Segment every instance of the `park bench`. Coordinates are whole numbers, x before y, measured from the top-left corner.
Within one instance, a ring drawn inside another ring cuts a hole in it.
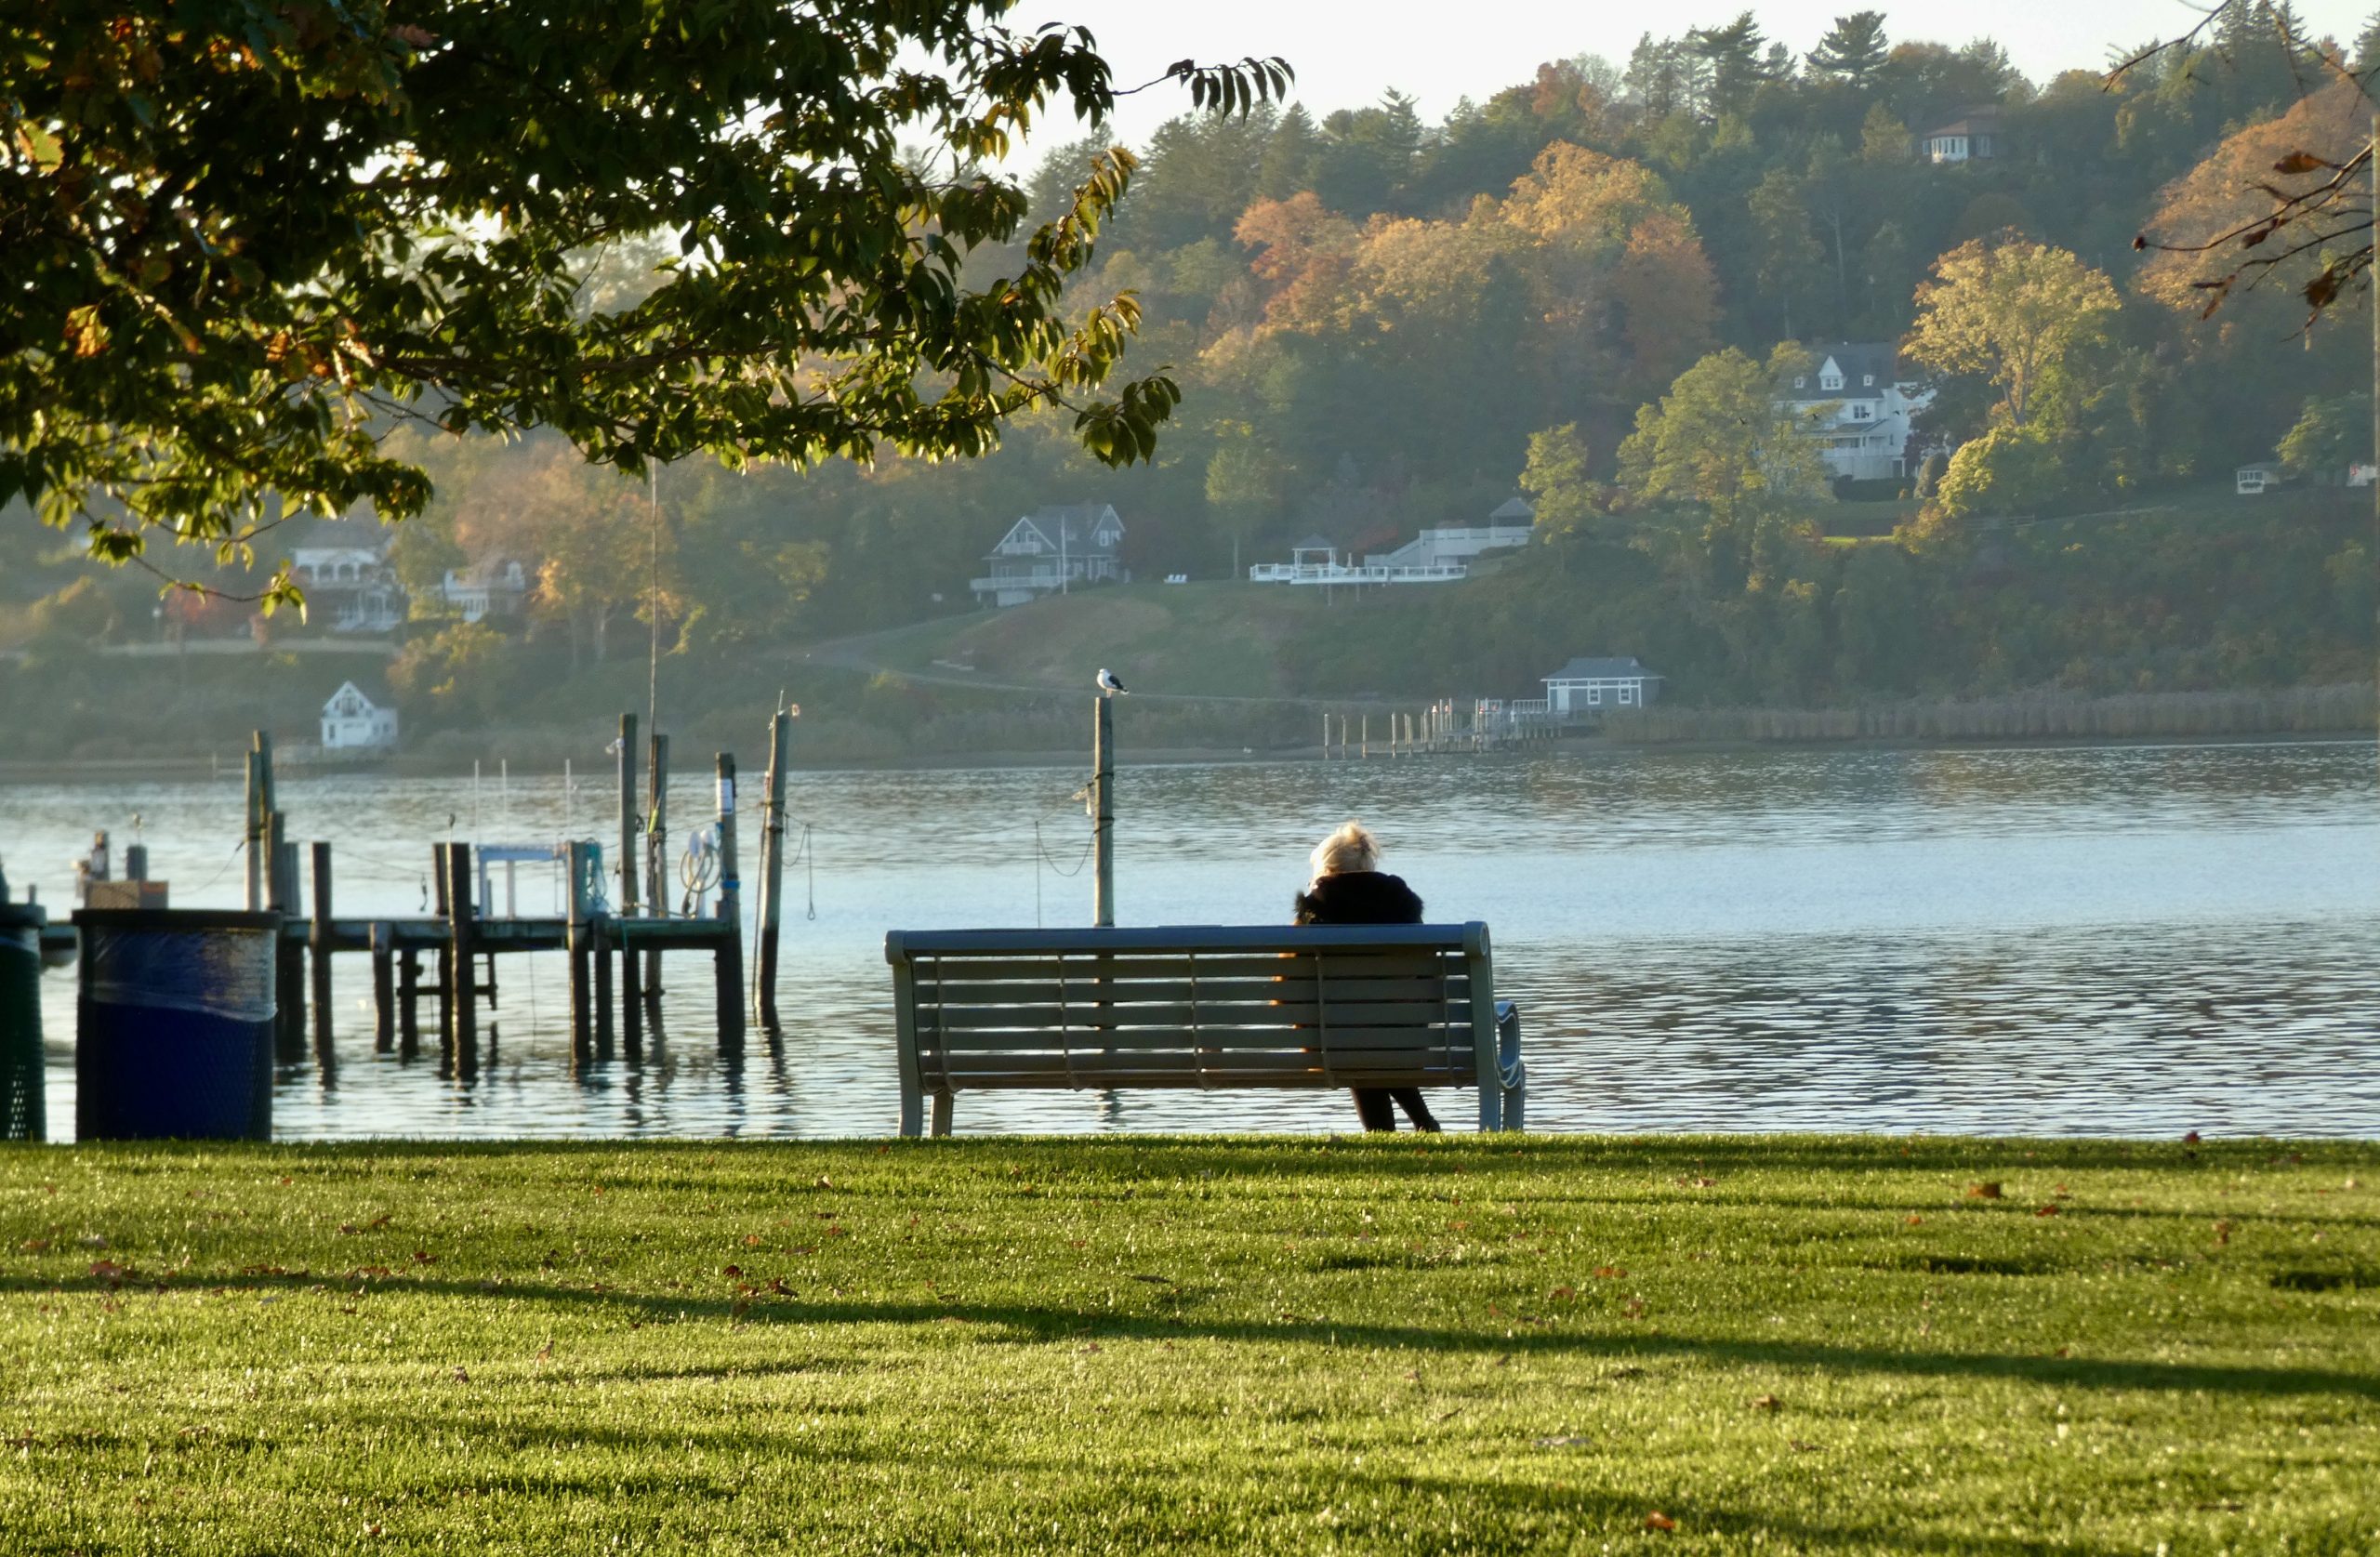
[[[1025,1089],[1478,1087],[1480,1128],[1522,1128],[1525,1089],[1517,1010],[1494,999],[1488,926],[1467,925],[890,931],[885,955],[893,970],[903,1135],[922,1134],[925,1099],[932,1098],[932,1134],[948,1134],[954,1096],[959,1089]]]

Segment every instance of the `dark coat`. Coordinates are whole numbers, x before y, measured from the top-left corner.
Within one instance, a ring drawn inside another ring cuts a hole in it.
[[[1349,872],[1321,877],[1296,897],[1294,924],[1305,925],[1418,924],[1423,921],[1423,903],[1397,875],[1375,872]]]

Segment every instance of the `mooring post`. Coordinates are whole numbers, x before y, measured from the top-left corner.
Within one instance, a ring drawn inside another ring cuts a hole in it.
[[[736,760],[731,753],[718,753],[715,758],[718,847],[720,876],[717,917],[722,928],[715,951],[716,1005],[720,1049],[725,1053],[740,1052],[745,1036],[742,924],[736,810]]]
[[[641,969],[630,929],[633,920],[616,920],[615,928],[621,943],[619,1004],[621,1012],[621,1036],[623,1054],[630,1064],[641,1063],[643,1054],[644,1009],[640,991]]]
[[[441,1005],[439,1023],[441,1076],[452,1076],[454,1064],[451,1013],[453,987],[451,926],[451,878],[449,873],[449,844],[434,842],[431,876],[435,916],[441,922],[441,933],[433,955],[432,983]]]
[[[275,939],[274,953],[276,1005],[276,1058],[283,1062],[296,1062],[305,1056],[305,985],[302,945],[290,939],[285,930]],[[276,810],[267,814],[264,832],[265,906],[288,921],[297,918],[299,905],[296,845],[285,840],[286,817]]]
[[[458,843],[448,845],[445,863],[449,873],[448,906],[450,983],[447,1004],[447,1024],[456,1076],[467,1081],[475,1079],[478,1072],[477,978],[471,870],[472,845]]]
[[[667,918],[669,894],[667,851],[667,795],[669,746],[668,737],[656,730],[650,734],[648,753],[646,838],[645,841],[646,884],[645,901],[649,914]],[[662,951],[656,947],[645,952],[640,990],[644,999],[657,1003],[661,994]]]
[[[608,1062],[614,1058],[615,1030],[613,961],[613,930],[621,921],[612,915],[589,926],[593,968],[593,995],[596,1058],[599,1062]]]
[[[568,965],[572,1062],[575,1070],[584,1065],[592,1058],[591,1031],[589,917],[588,888],[593,867],[589,857],[594,848],[590,843],[574,840],[564,843],[568,886],[566,936]]]
[[[376,1053],[390,1053],[394,1048],[394,1001],[393,930],[387,921],[373,921],[369,928],[375,1012],[374,1049]]]
[[[640,981],[636,970],[628,963],[626,927],[639,910],[640,851],[638,842],[640,820],[637,808],[637,717],[631,713],[622,714],[619,723],[617,788],[618,853],[615,864],[619,891],[613,917],[615,931],[599,950],[599,957],[609,957],[615,950],[621,956],[620,981],[623,1002],[634,1003]],[[610,1000],[603,1001],[605,1023],[608,1027]],[[635,1019],[640,1038],[633,1047],[641,1051],[641,1020]]]
[[[771,721],[769,760],[761,808],[760,872],[757,906],[756,944],[751,998],[752,1018],[773,1031],[777,1024],[774,998],[779,946],[785,823],[784,814],[790,715],[779,710]]]
[[[1095,701],[1093,798],[1095,869],[1094,885],[1094,926],[1110,929],[1114,924],[1113,835],[1114,814],[1113,776],[1113,698],[1104,694]]]
[[[400,953],[399,1011],[400,1028],[400,1059],[409,1062],[417,1057],[419,1045],[418,1005],[421,970],[418,949],[408,946]]]
[[[335,1063],[332,1031],[332,922],[333,876],[331,845],[326,841],[314,841],[311,847],[311,917],[309,928],[314,1046],[318,1063],[326,1074]]]

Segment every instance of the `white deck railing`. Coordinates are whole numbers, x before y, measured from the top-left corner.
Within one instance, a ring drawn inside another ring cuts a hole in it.
[[[1396,566],[1371,564],[1259,563],[1249,568],[1250,582],[1303,585],[1343,585],[1421,583],[1456,581],[1467,576],[1467,567],[1455,562],[1423,566]]]

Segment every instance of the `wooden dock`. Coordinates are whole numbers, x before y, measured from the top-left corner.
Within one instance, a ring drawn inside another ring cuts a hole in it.
[[[490,914],[488,879],[472,844],[442,842],[430,850],[438,911],[412,917],[342,917],[335,910],[335,846],[316,840],[306,851],[311,893],[299,900],[299,853],[276,802],[270,737],[259,731],[247,759],[247,908],[283,915],[277,962],[277,1058],[288,1064],[312,1058],[327,1073],[334,1069],[332,969],[338,956],[363,954],[373,959],[374,1050],[410,1058],[420,1050],[421,1002],[435,999],[441,1073],[469,1082],[494,1049],[494,1028],[483,1038],[479,1011],[497,1005],[499,957],[557,950],[568,955],[573,1067],[611,1061],[616,1045],[630,1063],[641,1061],[645,1027],[658,1022],[663,955],[708,952],[712,960],[717,1042],[723,1054],[742,1051],[747,1009],[774,1031],[787,714],[772,723],[769,785],[763,812],[760,977],[746,988],[732,753],[716,756],[717,813],[700,857],[706,878],[686,883],[693,913],[668,912],[660,849],[647,849],[645,906],[639,908],[637,838],[664,838],[663,790],[656,783],[645,815],[637,814],[636,719],[623,715],[619,738],[620,850],[608,871],[597,842],[569,839],[548,854],[566,870],[568,911],[560,917]],[[39,927],[44,961],[54,967],[77,955],[77,931],[70,921]],[[510,864],[527,850],[492,850]],[[655,739],[654,756],[666,762],[666,741]],[[605,893],[607,879],[619,887],[616,905]]]

